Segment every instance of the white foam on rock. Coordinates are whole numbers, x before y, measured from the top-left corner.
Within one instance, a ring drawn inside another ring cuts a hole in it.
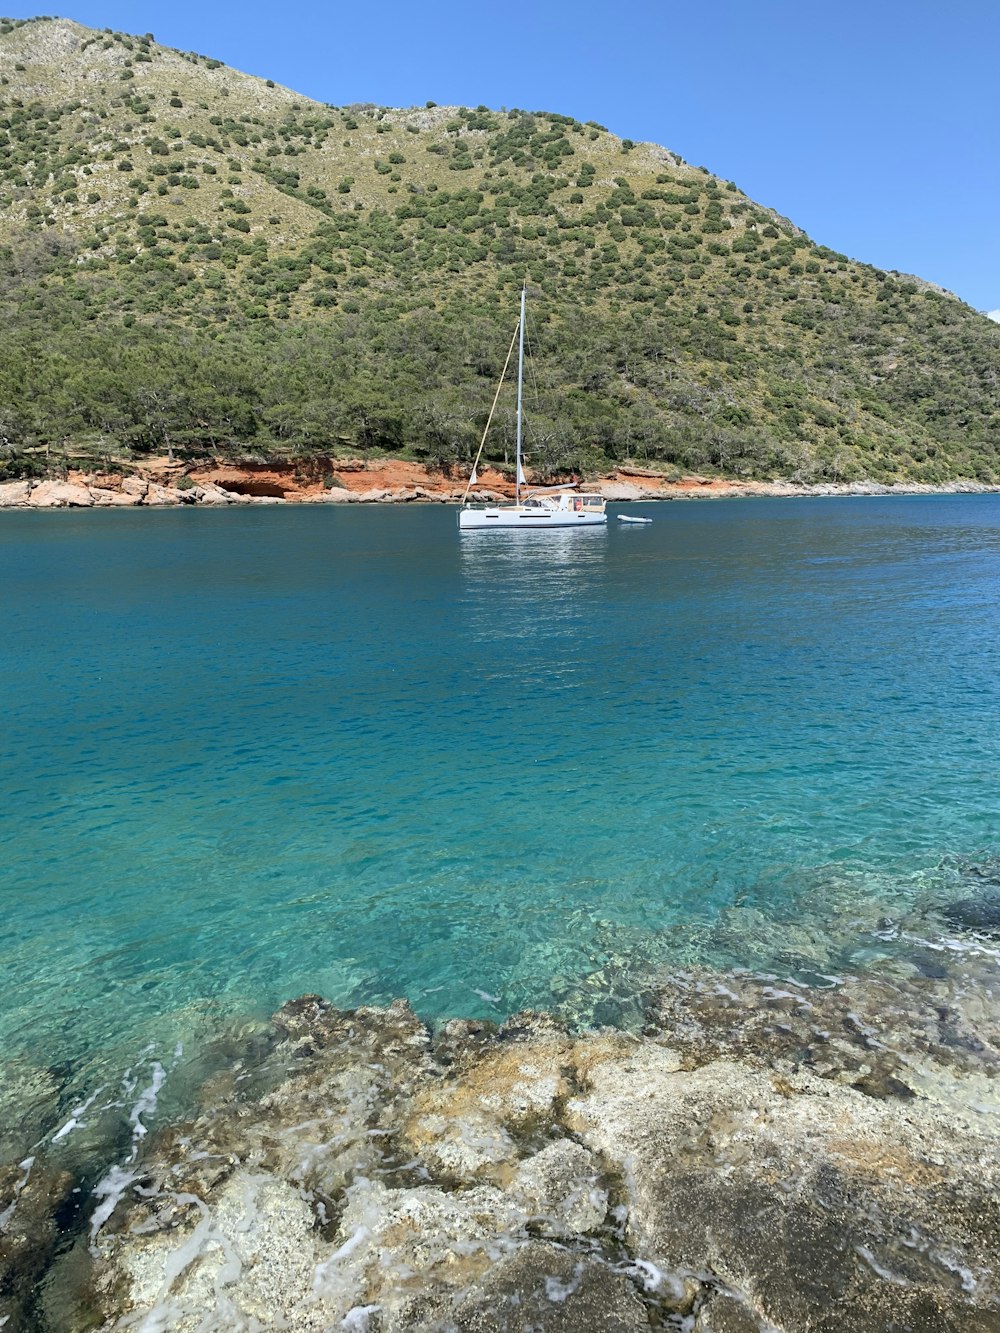
[[[94,1197],[100,1200],[91,1218],[90,1234],[91,1242],[95,1240],[100,1230],[108,1220],[128,1188],[137,1177],[138,1171],[129,1171],[116,1163],[94,1187]]]
[[[350,1333],[367,1333],[372,1315],[380,1311],[383,1307],[377,1303],[363,1306],[357,1306],[348,1311],[341,1323],[342,1327]]]
[[[147,1128],[142,1119],[143,1115],[154,1115],[156,1108],[158,1095],[166,1080],[166,1072],[160,1062],[153,1060],[151,1064],[151,1081],[142,1091],[131,1109],[129,1119],[133,1129],[133,1140],[132,1161],[138,1153],[138,1141],[147,1135]]]
[[[895,1286],[908,1287],[912,1285],[907,1279],[895,1273],[879,1262],[870,1248],[859,1244],[855,1249],[858,1254],[875,1274],[883,1280]]]
[[[132,1128],[132,1148],[125,1164],[114,1164],[94,1188],[94,1196],[99,1201],[91,1217],[90,1236],[92,1247],[101,1230],[140,1173],[133,1166],[138,1156],[140,1141],[149,1133],[143,1118],[155,1114],[158,1096],[166,1080],[166,1071],[158,1060],[150,1060],[151,1075],[149,1084],[140,1092],[129,1112],[129,1122]],[[53,1136],[53,1142],[65,1137],[75,1129],[84,1127],[84,1123],[80,1118],[96,1099],[102,1089],[99,1089],[71,1113],[71,1119]],[[134,1092],[139,1081],[128,1068],[122,1078],[122,1088],[127,1096]],[[112,1101],[99,1109],[104,1110],[124,1104],[120,1101]],[[149,1055],[154,1048],[150,1045],[142,1052],[143,1056]]]
[[[625,1271],[640,1282],[646,1292],[652,1294],[665,1289],[676,1299],[683,1298],[685,1286],[681,1278],[674,1274],[665,1270],[648,1260],[637,1258],[625,1266]]]
[[[100,1087],[82,1103],[71,1110],[70,1119],[52,1135],[50,1141],[54,1143],[59,1141],[70,1134],[73,1130],[86,1127],[84,1122],[81,1118],[94,1102],[104,1088]]]
[[[169,1195],[176,1206],[193,1210],[177,1229],[172,1223],[129,1243],[124,1271],[129,1281],[131,1310],[115,1327],[207,1333],[230,1333],[237,1328],[245,1333],[286,1327],[333,1328],[336,1321],[319,1323],[303,1314],[315,1300],[309,1288],[315,1259],[312,1213],[292,1187],[267,1175],[253,1175],[240,1170],[212,1198],[212,1207],[195,1194],[180,1192]],[[359,1302],[354,1292],[337,1313],[337,1318]],[[113,1247],[119,1238],[108,1238],[104,1245]]]
[[[314,1284],[314,1289],[318,1290],[322,1288],[325,1275],[331,1267],[349,1256],[372,1234],[367,1226],[361,1224],[348,1240],[343,1243],[327,1260],[317,1266]]]
[[[568,1298],[576,1293],[580,1286],[584,1265],[581,1261],[575,1265],[572,1277],[566,1283],[554,1276],[546,1276],[545,1281],[545,1293],[548,1300],[553,1303],[564,1303]]]

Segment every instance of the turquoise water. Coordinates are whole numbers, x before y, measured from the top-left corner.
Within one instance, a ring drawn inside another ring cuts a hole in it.
[[[1000,500],[998,496],[649,505],[652,527],[459,539],[453,509],[429,507],[7,514],[0,521],[3,594],[0,1057],[84,1071],[155,1042],[208,1029],[219,1014],[261,1013],[306,990],[348,1005],[407,995],[421,1013],[500,1015],[523,1006],[559,1005],[583,1018],[625,1020],[640,978],[658,966],[703,962],[821,973],[892,964],[899,947],[887,926],[926,921],[1000,855]]]

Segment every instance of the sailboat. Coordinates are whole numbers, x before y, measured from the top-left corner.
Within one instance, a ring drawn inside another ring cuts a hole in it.
[[[575,485],[536,488],[522,492],[525,482],[522,459],[524,338],[525,330],[526,285],[522,287],[519,318],[482,438],[458,514],[460,531],[501,531],[588,527],[606,524],[606,501],[602,495],[583,492]],[[513,504],[494,504],[474,505],[468,503],[469,492],[478,480],[478,466],[516,339],[519,344],[517,396],[515,497]]]

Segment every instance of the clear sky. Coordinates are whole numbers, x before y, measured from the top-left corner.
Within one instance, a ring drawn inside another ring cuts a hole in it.
[[[489,5],[453,0],[284,0],[280,5],[247,0],[239,5],[190,0],[65,0],[64,15],[92,27],[151,33],[162,43],[212,56],[336,106],[367,101],[388,105],[439,103],[550,110],[597,121],[621,136],[658,142],[738,185],[756,200],[790,217],[817,241],[879,266],[917,274],[945,286],[981,310],[1000,310],[1000,0],[795,0],[634,0],[628,4],[557,0]]]

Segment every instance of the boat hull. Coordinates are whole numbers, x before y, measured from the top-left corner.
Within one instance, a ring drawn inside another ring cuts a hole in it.
[[[464,508],[459,511],[459,531],[523,531],[544,528],[577,528],[606,525],[606,516],[602,514],[552,510],[528,509],[517,506],[487,507],[482,509]]]

